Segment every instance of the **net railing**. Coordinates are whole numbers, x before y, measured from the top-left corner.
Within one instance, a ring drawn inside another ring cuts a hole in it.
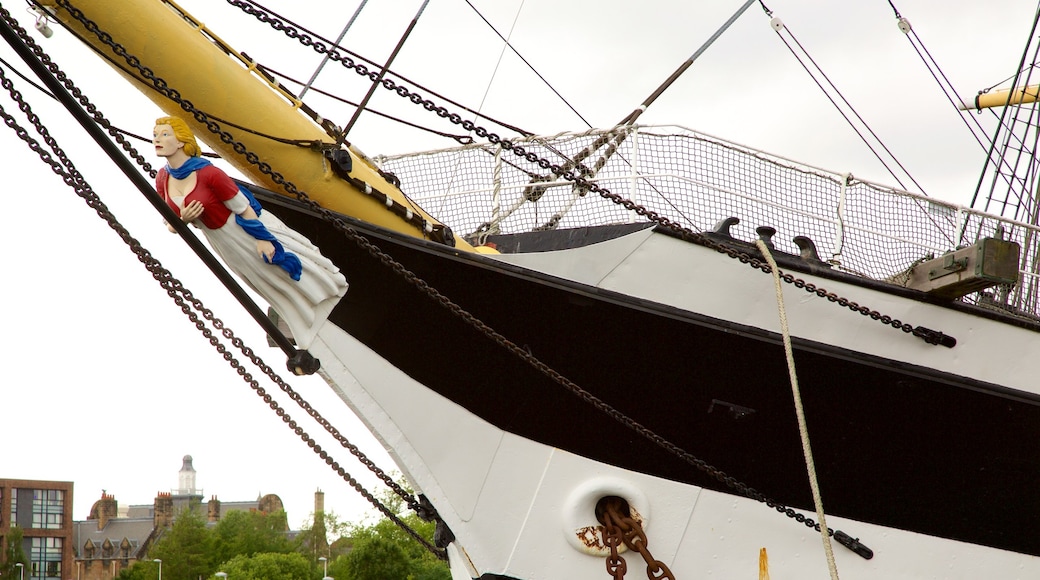
[[[634,126],[616,130],[569,133],[513,140],[535,158],[562,165],[577,159],[576,169],[589,181],[696,231],[711,231],[720,220],[733,216],[741,220],[729,230],[736,239],[755,241],[759,225],[777,229],[773,243],[780,252],[800,253],[792,238],[805,235],[814,241],[821,258],[850,273],[873,279],[899,282],[915,263],[999,234],[1021,244],[1020,282],[1012,288],[1001,288],[963,298],[967,302],[999,303],[1004,308],[1032,316],[1039,314],[1037,260],[1040,249],[1040,228],[1030,225],[802,164],[677,126]],[[450,149],[374,158],[383,170],[396,174],[404,191],[434,217],[464,235],[511,233],[640,222],[646,218],[571,182],[557,178],[537,163],[495,144],[475,144]],[[589,154],[592,145],[603,145]]]

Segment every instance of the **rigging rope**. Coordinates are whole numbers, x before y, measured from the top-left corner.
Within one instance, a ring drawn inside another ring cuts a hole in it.
[[[420,502],[405,491],[323,417],[240,339],[198,299],[135,239],[108,209],[74,165],[0,68],[0,85],[7,90],[57,157],[57,161],[33,139],[0,104],[0,116],[34,152],[104,219],[119,235],[194,325],[237,373],[300,438],[343,479],[378,510],[442,560],[446,557],[445,552],[431,545],[364,488],[308,434],[291,417],[232,355],[227,347],[201,320],[204,319],[245,356],[322,427],[421,515],[430,513]],[[58,78],[73,95],[93,116],[93,122],[106,129],[145,170],[151,173],[151,167],[136,150],[111,128],[111,124],[34,42],[4,8],[0,5],[1,27],[5,37],[13,31],[24,46],[30,49],[42,67],[40,77],[56,91],[62,90]]]
[[[57,0],[60,5],[117,54],[140,70],[160,92],[177,103],[211,131],[240,151],[250,163],[256,165],[275,182],[355,243],[439,304],[529,364],[555,382],[565,387],[590,405],[723,484],[747,497],[757,500],[809,527],[819,529],[817,523],[783,504],[775,501],[689,453],[628,417],[618,410],[568,379],[531,354],[524,348],[510,341],[449,299],[381,250],[332,212],[321,206],[267,164],[260,166],[260,159],[204,113],[180,97],[179,93],[116,43],[80,10],[72,6],[68,0]],[[523,149],[481,127],[472,128],[478,136],[485,137],[518,155],[524,155]],[[451,121],[468,129],[474,127],[472,122],[462,120],[459,115],[447,115]],[[583,182],[603,196],[610,193],[593,183]],[[381,86],[394,91],[397,87],[388,79]],[[579,179],[573,173],[560,171],[569,179]],[[396,91],[400,95],[406,97],[412,93]],[[346,59],[334,54],[332,60]],[[692,232],[698,239],[707,239]],[[545,161],[545,169],[552,165]]]
[[[591,123],[573,107],[567,99],[560,94],[557,90],[512,44],[508,38],[502,35],[472,3],[470,0],[465,0],[467,4],[473,11],[503,42],[503,55],[506,48],[512,51],[542,82],[547,87],[589,128],[592,128]],[[517,10],[513,23],[514,28],[516,23],[523,8],[523,0]],[[497,71],[502,59],[501,53],[492,76],[492,82]],[[478,111],[483,108],[483,101],[488,96],[486,91],[484,97]],[[490,89],[491,81],[489,81],[488,92]],[[509,35],[512,36],[512,27]]]
[[[139,69],[165,95],[178,103],[211,131],[229,144],[276,183],[375,258],[464,321],[528,363],[555,382],[565,387],[597,409],[720,482],[748,497],[762,502],[818,531],[819,524],[788,507],[771,500],[759,492],[727,475],[644,427],[571,381],[489,327],[405,268],[334,214],[321,206],[268,165],[261,164],[257,155],[249,151],[203,112],[195,108],[138,61],[98,29],[96,24],[70,5],[67,0],[57,1],[117,54]],[[762,261],[711,240],[635,203],[586,180],[572,169],[566,170],[483,128],[410,91],[385,78],[381,86],[409,99],[468,131],[472,130],[479,136],[553,172],[673,231],[681,238],[719,251],[759,269],[766,267]],[[939,332],[907,324],[845,299],[816,286],[785,274],[784,281],[904,332],[913,334],[931,343],[952,347],[956,341]],[[838,537],[839,532],[832,532],[842,543],[865,558],[873,557],[865,546],[843,534],[845,541]],[[297,30],[288,31],[282,22],[274,23],[265,13],[262,18],[291,36],[301,37]],[[357,69],[352,60],[330,51],[330,58],[341,61],[344,66]],[[321,52],[330,50],[308,38],[305,42]],[[227,0],[239,6],[238,0]]]
[[[794,43],[845,106],[903,172],[923,194],[927,195],[923,188],[895,156],[823,71],[780,18],[774,16],[771,21],[772,28],[776,31],[777,35],[825,96],[883,166],[902,188],[907,189],[900,179],[834,98],[817,77],[806,64],[783,35],[781,31],[785,31]],[[928,219],[934,222],[935,216],[922,207],[920,202],[914,201]],[[772,16],[773,12],[761,4],[767,16]],[[948,242],[952,245],[956,245],[955,241],[946,236]],[[937,228],[940,232],[943,228]]]
[[[362,0],[345,26],[337,38],[334,44],[339,45],[366,5],[369,0]],[[329,60],[329,56],[326,54],[310,78],[300,91],[298,98],[302,100],[307,91],[309,90],[322,70]]]
[[[600,411],[720,482],[748,497],[759,501],[810,527],[820,530],[819,524],[738,481],[641,425],[571,381],[463,309],[380,250],[355,230],[312,200],[280,174],[267,167],[261,169],[289,193],[305,204],[349,238],[452,313]],[[758,269],[764,269],[764,262],[745,253],[716,242],[703,235],[683,227],[669,219],[586,180],[573,169],[565,169],[544,159],[468,120],[388,79],[384,79],[383,87],[478,136],[548,170],[638,214],[673,232],[682,239],[713,249]],[[905,323],[787,274],[783,274],[784,281],[893,328],[916,336],[931,344],[953,347],[957,340],[938,331]],[[297,30],[289,29],[283,22],[244,6],[240,0],[227,1],[319,52],[329,52],[333,60],[339,60],[343,66],[357,69],[359,65],[309,38],[304,39]],[[828,530],[844,545],[866,559],[870,559],[874,554],[857,540],[837,531]],[[202,112],[194,110],[196,119],[222,138],[234,139]],[[185,108],[189,108],[174,91],[163,86],[162,90]],[[128,58],[121,46],[110,41],[105,43]],[[255,154],[246,152],[246,159],[256,165]],[[91,21],[87,29],[97,29]],[[75,17],[85,20],[81,12]],[[64,5],[68,0],[58,0]]]
[[[822,540],[830,574],[832,580],[838,580],[838,574],[829,532],[827,525],[813,456],[810,442],[794,359],[793,349],[783,296],[783,286],[781,282],[780,271],[769,247],[763,240],[759,239],[755,243],[769,266],[774,282],[782,338],[790,379],[801,443],[816,513],[820,524]]]
[[[1004,107],[1000,112],[996,131],[990,141],[989,153],[986,159],[993,159],[993,154],[996,148],[996,143],[1000,129],[1005,128],[1005,121],[1008,115],[1009,107]],[[1019,80],[1025,65],[1025,56],[1029,49],[1029,43],[1026,43],[1025,47],[1022,51],[1022,55],[1018,63],[1018,68],[1011,86],[1014,87],[1019,86]],[[986,178],[986,168],[983,167],[982,173],[979,177],[979,183],[976,187],[976,191],[971,198],[971,207],[974,208],[979,201],[979,193],[982,193],[983,183]],[[1031,43],[1040,22],[1040,4],[1038,4],[1036,13],[1033,18],[1033,24],[1030,30],[1030,34],[1029,38]],[[989,210],[989,200],[987,200],[985,209]],[[1008,98],[1010,103],[1011,94],[1009,93]]]
[[[839,98],[848,110],[859,122],[909,179],[924,193],[924,189],[919,184],[860,115],[797,39],[787,26],[777,17],[773,17],[773,12],[760,2],[766,15],[771,17],[770,25],[797,61],[858,136],[901,187],[906,189],[901,180],[865,136],[831,94],[831,90]],[[784,36],[784,30],[804,56],[831,89],[827,90],[824,85]]]
[[[225,0],[231,5],[262,22],[289,34],[303,44],[316,49],[321,45],[320,53],[328,55],[329,59],[336,61],[346,68],[358,70],[353,58],[378,68],[379,64],[339,45],[303,26],[268,9],[254,0]],[[440,99],[499,126],[524,135],[533,135],[533,132],[524,130],[469,108],[406,77],[390,70],[391,75],[420,89]],[[340,54],[341,49],[347,56]]]

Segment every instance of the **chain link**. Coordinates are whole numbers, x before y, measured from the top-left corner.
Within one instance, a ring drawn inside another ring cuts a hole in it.
[[[603,500],[602,520],[604,531],[604,543],[611,549],[606,561],[607,571],[617,580],[623,580],[627,567],[626,560],[618,553],[622,541],[626,547],[640,554],[647,566],[647,575],[650,580],[676,579],[667,565],[653,557],[648,547],[647,536],[640,523],[629,515],[625,515],[621,498],[611,497]]]
[[[819,525],[812,520],[742,483],[656,434],[568,379],[522,348],[509,340],[456,304],[381,250],[332,212],[321,206],[247,148],[176,91],[133,56],[66,0],[57,0],[58,5],[67,10],[92,33],[138,71],[160,92],[175,102],[240,155],[353,242],[441,306],[593,407],[719,482],[747,497],[761,502],[807,526],[819,530]],[[768,271],[768,265],[746,254],[719,245],[702,235],[680,227],[669,219],[583,179],[572,169],[565,170],[472,122],[452,113],[389,79],[383,78],[382,86],[477,135],[590,190],[662,225],[677,231],[683,239],[700,243]],[[364,76],[377,74],[286,24],[237,0],[227,1],[308,46]]]
[[[468,120],[427,98],[388,78],[383,78],[380,83],[386,89],[488,141],[546,170],[631,211],[663,227],[682,239],[717,251],[767,273],[771,273],[771,268],[764,260],[711,239],[645,207],[610,191],[587,179],[593,173],[585,165],[568,160],[564,165],[555,164],[496,134]],[[361,64],[303,33],[260,8],[255,8],[242,0],[226,0],[232,5],[294,39],[350,69],[375,81],[378,73]],[[781,277],[785,282],[796,286],[893,328],[922,338],[931,344],[946,344],[942,338],[949,338],[937,331],[911,325],[841,297],[781,271]]]
[[[269,407],[332,469],[378,510],[400,526],[434,554],[443,559],[447,556],[411,529],[359,483],[291,417],[241,364],[213,332],[206,327],[205,320],[246,357],[348,451],[407,502],[410,507],[421,513],[429,509],[420,507],[420,502],[402,488],[293,389],[221,321],[134,238],[107,208],[18,91],[0,68],[0,85],[7,91],[53,153],[47,152],[0,104],[0,114],[8,127],[82,198],[116,231],[181,310],[217,351]],[[139,153],[117,131],[113,130],[110,123],[25,32],[4,8],[0,6],[3,18],[48,69],[69,91],[103,128],[119,142],[124,150],[154,177],[155,172]]]

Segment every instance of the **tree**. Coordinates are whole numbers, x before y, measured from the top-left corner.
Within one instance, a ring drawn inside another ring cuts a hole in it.
[[[168,580],[193,580],[201,576],[208,577],[213,573],[215,564],[212,535],[200,515],[189,509],[186,509],[179,514],[171,527],[163,533],[159,540],[149,552],[149,558],[163,560],[163,576]]]
[[[319,557],[327,557],[330,565],[336,557],[346,553],[340,539],[349,528],[346,524],[341,522],[334,512],[328,512],[316,512],[311,514],[309,521],[305,522],[296,538],[299,544],[297,550],[305,556],[317,567]]]
[[[212,530],[214,546],[214,562],[226,562],[239,555],[250,556],[262,553],[289,553],[294,551],[296,546],[287,537],[288,526],[285,511],[280,511],[270,514],[252,511],[233,511],[225,515]]]
[[[27,569],[29,565],[29,561],[24,552],[23,547],[23,530],[16,525],[11,527],[6,539],[6,548],[3,555],[3,559],[0,563],[0,578],[12,579],[18,577],[18,573],[16,564],[20,563]]]
[[[121,570],[117,577],[117,580],[155,580],[157,576],[158,564],[148,560],[136,562],[130,566]]]
[[[356,541],[352,551],[344,558],[346,565],[346,580],[407,580],[410,570],[410,560],[402,547],[396,541],[376,534]]]
[[[313,572],[311,564],[304,555],[297,553],[259,553],[251,556],[239,555],[220,565],[221,570],[227,573],[229,578],[237,580],[310,580]]]
[[[330,566],[330,575],[339,580],[370,580],[378,578],[382,580],[450,580],[451,574],[447,565],[409,534],[389,519],[385,517],[368,526],[355,526],[351,531],[352,550],[344,557],[334,561],[335,574]],[[426,522],[414,514],[399,516],[405,524],[431,543],[435,527],[434,522]]]

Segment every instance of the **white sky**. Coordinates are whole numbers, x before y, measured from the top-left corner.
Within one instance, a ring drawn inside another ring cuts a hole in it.
[[[366,504],[275,417],[200,336],[112,231],[6,127],[0,127],[7,257],[0,292],[6,338],[0,356],[4,443],[0,447],[0,477],[75,481],[74,518],[83,519],[104,488],[122,504],[151,503],[156,493],[176,487],[182,455],[192,454],[203,493],[231,502],[276,492],[285,502],[293,528],[310,515],[315,488],[326,492],[326,508],[350,519],[366,510]],[[504,35],[513,29],[513,44],[593,126],[610,126],[628,114],[706,40],[742,3],[665,0],[471,0]],[[771,0],[767,2],[930,195],[967,205],[981,170],[982,152],[937,88],[897,25],[888,1]],[[641,118],[642,123],[679,124],[810,164],[894,184],[788,53],[756,4]],[[432,0],[393,69],[476,109],[487,90],[486,112],[525,129],[544,134],[587,128],[509,52],[494,73],[502,45],[462,0]],[[261,332],[114,167],[55,103],[7,72],[105,202],[137,238],[276,369],[285,368],[281,352],[268,348]],[[901,0],[894,2],[964,97],[1003,80],[1014,73],[1036,6],[1023,0],[979,3]],[[146,136],[160,111],[54,24],[54,37],[36,39],[117,126]],[[308,79],[321,57],[217,0],[181,0],[180,4],[241,51],[296,78]],[[376,61],[383,62],[421,3],[417,0],[371,0],[343,44]],[[378,445],[318,378],[285,378],[321,412],[387,469],[393,467]],[[366,113],[349,138],[369,154],[404,152],[451,145],[413,130],[398,130]],[[266,5],[332,39],[337,36],[358,3],[267,0]],[[449,124],[381,89],[370,106],[455,133]],[[330,63],[316,85],[358,102],[367,88]],[[325,438],[318,439],[370,489],[377,488],[363,468]],[[343,125],[353,112],[310,95],[308,101],[325,116]],[[3,4],[30,30],[34,21],[18,0]],[[5,43],[0,57],[26,73],[28,69]],[[2,91],[0,106],[14,113],[10,97]],[[305,428],[317,437],[320,428],[307,421]]]

